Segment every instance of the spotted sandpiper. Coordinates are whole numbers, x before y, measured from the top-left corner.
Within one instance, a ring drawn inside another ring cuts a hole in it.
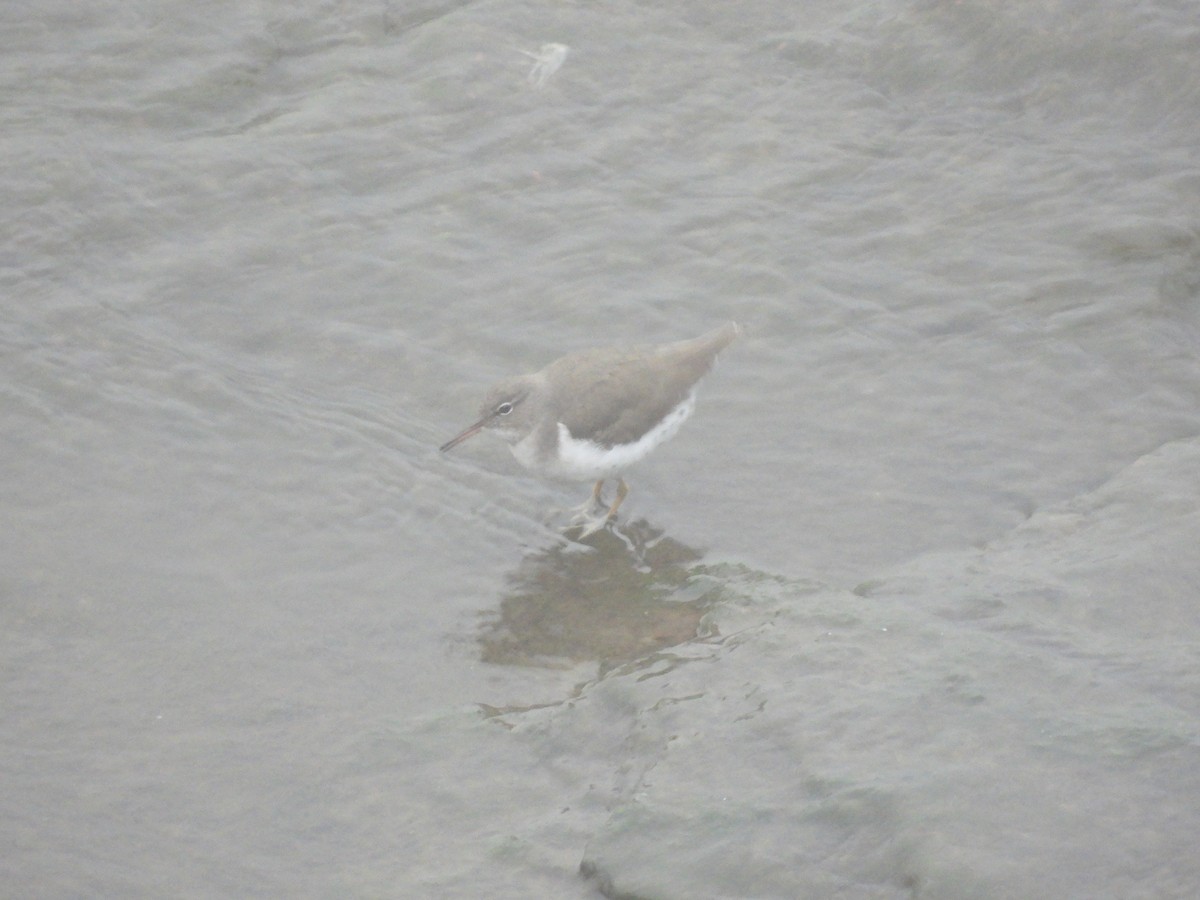
[[[741,332],[737,323],[732,322],[694,339],[659,345],[592,349],[566,355],[537,372],[508,379],[491,388],[480,410],[480,419],[439,448],[444,452],[487,428],[508,442],[512,453],[525,468],[552,478],[595,482],[591,498],[575,521],[583,526],[580,537],[590,534],[614,518],[628,491],[622,472],[675,434],[694,409],[697,383],[710,370],[718,353]],[[604,516],[584,515],[583,510],[605,507],[600,497],[605,479],[617,477],[617,495]]]

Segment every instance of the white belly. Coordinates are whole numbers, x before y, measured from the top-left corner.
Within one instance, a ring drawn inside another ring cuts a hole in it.
[[[594,442],[573,437],[563,423],[558,423],[558,455],[547,460],[538,457],[536,443],[533,435],[511,446],[514,456],[525,467],[551,477],[569,480],[598,480],[618,474],[643,458],[659,445],[674,436],[696,407],[694,390],[657,425],[635,442],[606,448]]]

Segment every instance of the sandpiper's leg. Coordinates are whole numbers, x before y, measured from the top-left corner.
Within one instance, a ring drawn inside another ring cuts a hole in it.
[[[577,524],[581,522],[590,523],[593,518],[592,514],[597,508],[604,509],[605,505],[601,496],[604,480],[602,479],[595,483],[590,498],[570,511],[574,513],[572,523]]]
[[[610,521],[615,518],[619,507],[629,492],[629,488],[623,478],[619,478],[616,497],[607,514],[606,519]]]

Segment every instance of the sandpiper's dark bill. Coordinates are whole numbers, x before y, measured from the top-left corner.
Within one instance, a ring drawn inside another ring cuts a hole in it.
[[[563,356],[540,371],[502,381],[487,394],[478,421],[440,447],[446,452],[482,430],[490,430],[505,440],[521,465],[545,477],[595,482],[591,498],[573,522],[583,526],[581,537],[596,531],[614,517],[628,490],[622,473],[673,436],[694,410],[697,384],[712,366],[718,354],[742,331],[738,325],[731,322],[695,339],[659,345],[592,349]],[[605,479],[618,478],[617,497],[602,517],[591,513],[597,505],[602,509],[601,492]]]
[[[439,449],[440,452],[446,452],[469,438],[480,432],[485,426],[487,420],[483,419],[472,425],[456,436],[442,445]]]

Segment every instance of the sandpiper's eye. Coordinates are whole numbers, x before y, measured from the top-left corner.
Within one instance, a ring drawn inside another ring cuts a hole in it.
[[[512,402],[504,401],[496,407],[495,412],[497,415],[506,416],[512,412],[514,407]]]

